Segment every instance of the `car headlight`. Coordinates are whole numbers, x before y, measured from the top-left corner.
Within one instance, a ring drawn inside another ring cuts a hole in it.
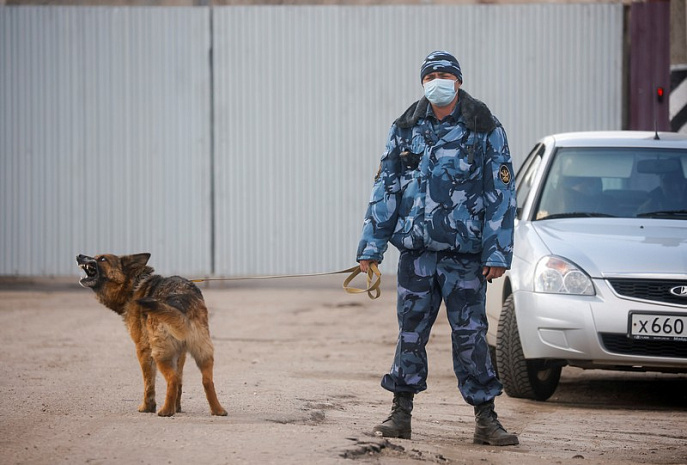
[[[546,256],[539,261],[535,269],[534,288],[535,292],[579,295],[595,295],[594,287],[591,278],[583,271],[570,262],[558,257],[550,256]]]

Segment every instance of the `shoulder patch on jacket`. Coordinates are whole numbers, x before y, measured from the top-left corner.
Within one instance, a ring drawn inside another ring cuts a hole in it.
[[[502,164],[499,169],[499,177],[502,182],[506,185],[507,185],[511,182],[512,176],[509,168],[506,164]]]

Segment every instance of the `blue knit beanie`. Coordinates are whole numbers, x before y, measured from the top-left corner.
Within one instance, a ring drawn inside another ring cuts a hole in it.
[[[463,82],[461,69],[459,63],[454,56],[445,51],[434,51],[427,56],[421,67],[421,82],[426,75],[435,72],[444,72],[452,74],[462,83]]]

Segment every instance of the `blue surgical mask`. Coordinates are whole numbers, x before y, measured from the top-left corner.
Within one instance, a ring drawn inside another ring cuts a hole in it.
[[[427,99],[433,104],[439,107],[447,106],[455,98],[456,94],[455,85],[456,81],[448,79],[435,79],[424,84],[424,92]]]

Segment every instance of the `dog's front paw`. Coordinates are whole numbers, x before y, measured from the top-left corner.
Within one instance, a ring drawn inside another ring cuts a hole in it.
[[[176,410],[175,408],[168,408],[164,407],[158,411],[157,415],[163,417],[170,417],[174,415]]]
[[[138,411],[142,413],[154,413],[156,410],[156,404],[154,403],[148,403],[144,402],[139,406]]]
[[[216,416],[227,416],[228,414],[228,413],[225,409],[221,408],[219,409],[213,410],[211,413]]]

